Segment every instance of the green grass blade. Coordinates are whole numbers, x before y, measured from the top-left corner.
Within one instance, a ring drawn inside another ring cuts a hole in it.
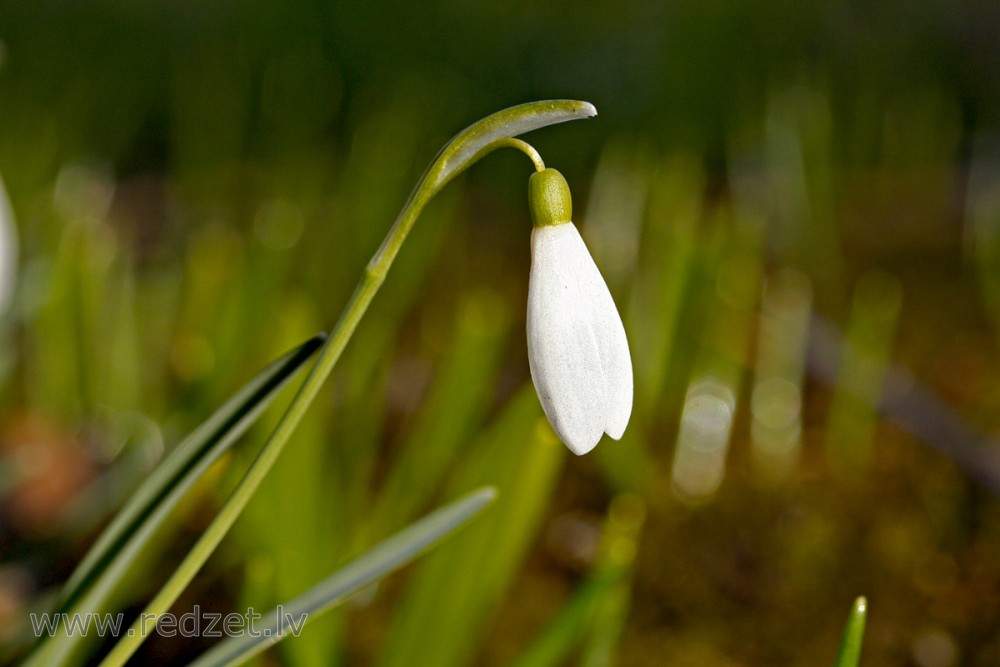
[[[528,546],[536,536],[567,452],[545,423],[534,390],[527,385],[514,396],[480,443],[466,452],[452,488],[474,488],[486,483],[497,487],[502,498],[493,512],[421,562],[410,582],[404,602],[395,620],[385,648],[376,664],[380,667],[407,667],[415,661],[437,667],[456,667],[473,662],[480,640],[521,567]]]
[[[588,636],[580,664],[584,667],[602,667],[615,664],[615,655],[631,608],[632,598],[631,584],[635,560],[639,550],[639,542],[646,515],[646,505],[639,496],[632,494],[620,494],[611,504],[604,530],[600,568],[617,575],[612,583],[597,600],[587,631]]]
[[[235,608],[265,610],[297,596],[328,576],[359,550],[345,553],[346,529],[342,518],[351,506],[345,496],[340,474],[341,457],[333,458],[329,442],[336,442],[345,449],[356,444],[330,432],[333,402],[318,401],[304,417],[290,443],[233,529],[245,563],[240,595],[231,601]],[[329,613],[305,637],[286,643],[278,661],[303,667],[333,667],[345,634],[337,613]],[[282,332],[283,342],[265,355],[273,356],[275,351],[287,348],[292,331],[308,331],[315,328],[313,307],[304,301],[286,303],[282,318],[290,331]],[[286,392],[258,422],[248,437],[261,442],[274,427],[284,411]],[[254,452],[251,446],[239,451],[240,462],[229,468],[233,473],[245,468]]]
[[[578,647],[585,632],[588,622],[594,614],[594,609],[600,600],[619,580],[619,573],[605,570],[599,570],[580,586],[571,599],[564,605],[559,614],[546,628],[543,632],[518,659],[513,667],[557,667],[566,663],[567,658],[574,649]]]
[[[392,466],[380,491],[376,506],[368,523],[373,535],[380,536],[412,520],[442,486],[445,474],[461,456],[466,441],[483,418],[495,388],[502,352],[509,339],[509,315],[492,292],[479,291],[461,305],[446,357],[411,431]]]
[[[838,362],[836,384],[828,412],[825,446],[831,465],[841,473],[853,475],[868,468],[872,462],[879,419],[879,406],[882,400],[886,374],[892,359],[902,305],[903,293],[900,281],[890,274],[875,270],[862,276],[857,282]]]
[[[235,441],[253,422],[283,387],[322,344],[324,336],[316,336],[265,369],[248,383],[179,445],[153,472],[118,513],[98,539],[71,576],[64,589],[58,612],[98,610],[102,607],[132,563],[134,555],[146,546],[176,506],[200,477]],[[68,637],[59,633],[46,642],[46,646],[62,655],[79,637]],[[61,650],[50,646],[60,640],[69,641]]]
[[[850,615],[846,624],[843,637],[834,667],[858,667],[860,659],[867,613],[867,602],[865,596],[860,596],[855,601]]]
[[[247,634],[225,640],[211,649],[192,664],[198,667],[213,667],[239,664],[292,634],[289,630],[289,621],[307,623],[372,583],[390,574],[418,556],[435,543],[463,525],[495,499],[496,491],[491,487],[484,487],[438,510],[377,545],[328,578],[300,596],[265,615],[267,622],[251,635]],[[299,626],[294,629],[294,634],[298,634]]]
[[[514,663],[514,667],[555,667],[566,663],[573,652],[584,646],[579,663],[586,665],[610,665],[631,603],[631,584],[641,531],[646,515],[645,503],[637,495],[626,493],[618,496],[611,504],[603,531],[601,551],[595,568],[551,622]]]
[[[316,336],[264,369],[191,434],[159,465],[119,512],[92,547],[68,581],[64,592],[63,607],[68,607],[79,592],[112,557],[115,552],[150,514],[156,506],[182,483],[185,491],[197,478],[189,473],[203,471],[207,465],[214,461],[249,427],[283,387],[322,344],[324,336]]]

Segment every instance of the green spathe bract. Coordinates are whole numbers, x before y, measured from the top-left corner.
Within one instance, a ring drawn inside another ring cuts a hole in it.
[[[495,113],[468,127],[453,138],[438,154],[417,184],[379,249],[369,263],[345,309],[320,350],[316,362],[258,455],[216,516],[167,581],[100,664],[106,667],[124,665],[140,646],[153,627],[148,619],[156,619],[166,613],[204,564],[238,518],[276,461],[308,407],[318,394],[380,286],[409,231],[426,204],[452,179],[491,151],[504,146],[516,147],[528,154],[540,171],[544,166],[534,150],[512,137],[551,124],[597,115],[592,104],[569,100],[554,100],[524,104]],[[61,658],[53,662],[43,643],[31,658],[37,664],[68,664],[79,645],[66,646]],[[118,558],[123,547],[118,540],[102,542],[100,563]],[[73,600],[78,583],[87,579],[95,558],[89,560],[67,590],[68,599]],[[159,514],[162,497],[153,493],[154,501],[143,514]],[[184,480],[192,485],[209,466],[203,466]],[[105,583],[112,588],[121,582],[121,576],[117,572]],[[83,613],[93,610],[80,607]]]
[[[510,139],[526,132],[557,123],[596,116],[597,112],[594,106],[587,102],[567,100],[554,100],[520,105],[495,113],[468,127],[453,138],[440,152],[417,184],[382,245],[369,264],[369,271],[384,276],[395,255],[423,207],[448,182],[488,153],[498,148],[511,145]]]

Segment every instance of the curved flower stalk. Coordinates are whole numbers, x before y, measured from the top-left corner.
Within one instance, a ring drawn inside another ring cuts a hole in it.
[[[120,667],[126,663],[150,632],[152,623],[171,607],[233,525],[279,456],[308,407],[318,394],[382,283],[407,234],[428,201],[452,179],[491,151],[504,146],[515,147],[527,153],[539,170],[544,168],[535,150],[513,136],[556,123],[595,116],[596,109],[589,103],[570,100],[551,100],[520,105],[496,113],[477,122],[455,136],[438,154],[413,191],[379,249],[370,261],[352,296],[319,353],[316,362],[258,455],[217,515],[161,589],[101,663],[101,667]],[[35,664],[45,664],[44,657],[37,654]]]
[[[617,440],[622,436],[630,418],[633,395],[633,375],[629,347],[622,322],[606,284],[571,219],[572,211],[570,194],[564,178],[555,169],[546,169],[532,175],[528,186],[534,226],[531,241],[532,260],[528,294],[527,339],[530,371],[544,412],[560,439],[577,455],[585,454],[595,447],[604,433]]]

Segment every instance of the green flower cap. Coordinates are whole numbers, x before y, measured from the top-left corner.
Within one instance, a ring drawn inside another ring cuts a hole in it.
[[[560,172],[550,167],[531,175],[529,182],[529,204],[534,226],[539,227],[558,225],[571,222],[572,214],[572,201],[570,192],[567,182]]]

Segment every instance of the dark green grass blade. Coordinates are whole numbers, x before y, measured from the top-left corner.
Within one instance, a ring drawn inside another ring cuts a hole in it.
[[[84,611],[100,609],[131,564],[131,558],[149,542],[172,511],[209,467],[242,435],[285,385],[322,344],[325,337],[321,335],[312,338],[263,370],[193,432],[157,467],[120,510],[77,567],[65,586],[57,612],[68,612],[82,606]],[[56,635],[61,639],[68,639],[63,635]]]

